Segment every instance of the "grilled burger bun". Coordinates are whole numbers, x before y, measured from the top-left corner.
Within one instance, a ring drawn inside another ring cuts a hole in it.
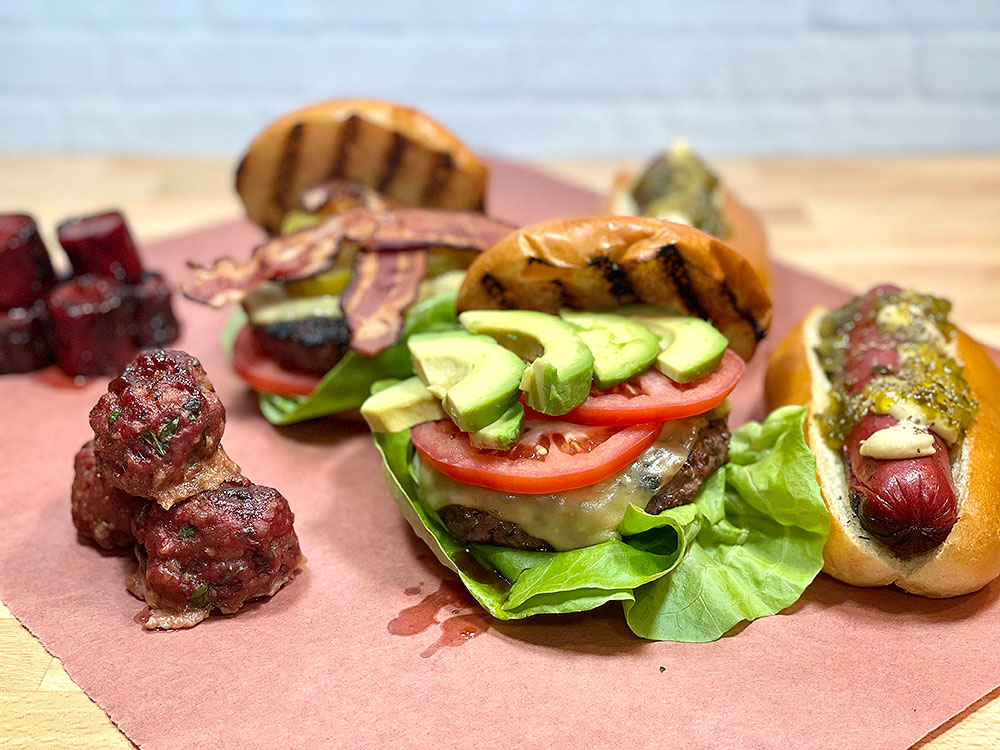
[[[374,99],[342,99],[315,104],[284,115],[258,134],[244,155],[237,170],[236,187],[249,219],[274,234],[280,231],[282,219],[289,210],[298,207],[302,191],[330,179],[362,184],[403,204],[455,210],[479,210],[483,207],[487,173],[486,165],[452,133],[418,110]]]
[[[555,313],[562,307],[597,310],[638,303],[654,305],[710,320],[728,340],[731,349],[747,361],[771,323],[771,302],[758,275],[747,260],[715,238],[689,226],[646,217],[603,217],[545,221],[513,232],[473,261],[458,295],[458,310],[489,309],[524,309]]]
[[[758,215],[743,203],[727,188],[720,186],[718,196],[719,213],[728,227],[728,232],[720,238],[732,249],[747,259],[760,278],[765,289],[770,290],[772,282],[767,255],[767,241],[764,227]],[[640,215],[640,211],[632,195],[635,179],[627,174],[618,174],[605,206],[610,214],[629,216]]]
[[[880,586],[893,584],[910,593],[936,598],[961,595],[978,590],[1000,574],[1000,485],[995,478],[995,467],[1000,459],[1000,373],[983,347],[959,330],[949,344],[953,357],[964,365],[963,374],[978,405],[978,412],[951,462],[958,503],[958,519],[943,543],[928,552],[902,561],[865,534],[851,506],[841,454],[828,447],[815,416],[825,409],[832,388],[814,352],[819,340],[818,325],[826,310],[816,307],[782,340],[771,355],[764,388],[769,409],[790,404],[809,405],[809,415],[805,424],[806,442],[817,457],[817,478],[831,517],[831,532],[824,549],[824,571],[838,579],[856,586]]]

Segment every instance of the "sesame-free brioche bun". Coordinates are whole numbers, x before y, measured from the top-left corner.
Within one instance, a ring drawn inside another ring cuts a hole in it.
[[[483,207],[487,173],[486,165],[451,132],[418,110],[374,99],[339,99],[311,105],[280,117],[257,135],[240,161],[236,176],[236,187],[250,220],[276,234],[287,211],[298,207],[302,191],[325,181],[338,180],[360,183],[406,205],[459,210],[479,210]]]
[[[458,309],[529,309],[555,313],[559,308],[602,309],[637,303],[654,305],[710,320],[727,338],[732,350],[748,360],[770,324],[772,310],[770,298],[747,260],[713,237],[686,225],[645,217],[600,216],[587,218],[551,220],[516,230],[474,260],[458,295]]]

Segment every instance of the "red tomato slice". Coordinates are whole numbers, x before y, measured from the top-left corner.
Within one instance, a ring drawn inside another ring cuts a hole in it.
[[[679,384],[652,368],[636,378],[606,391],[593,391],[586,401],[575,409],[559,418],[566,421],[589,425],[628,425],[640,422],[661,422],[705,413],[722,402],[737,385],[745,369],[745,362],[737,355],[727,348],[718,367],[713,372],[686,384]]]
[[[238,375],[248,383],[253,390],[285,396],[309,396],[321,380],[321,376],[305,372],[286,369],[275,360],[260,352],[254,340],[249,326],[244,326],[236,336],[233,346],[233,366]]]
[[[525,417],[522,438],[510,451],[477,450],[470,445],[468,435],[461,432],[450,419],[424,423],[410,429],[410,437],[422,459],[442,474],[464,483],[509,492],[532,494],[556,492],[588,486],[607,478],[629,465],[656,440],[662,427],[660,423],[641,424],[629,426],[587,426],[548,419]]]

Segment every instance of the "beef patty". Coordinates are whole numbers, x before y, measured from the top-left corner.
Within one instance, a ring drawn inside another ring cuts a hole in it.
[[[708,420],[699,431],[686,461],[671,479],[650,500],[645,509],[649,514],[658,514],[668,509],[692,502],[708,476],[728,461],[728,447],[730,432],[725,418]],[[468,542],[490,544],[524,550],[547,551],[551,549],[546,542],[525,532],[512,522],[502,520],[485,511],[461,505],[448,505],[438,510],[439,517],[453,535]],[[663,478],[649,477],[650,484],[659,487]]]
[[[310,316],[291,321],[284,321],[251,327],[255,342],[261,351],[285,366],[325,375],[347,352],[350,342],[350,333],[346,319],[341,317]]]

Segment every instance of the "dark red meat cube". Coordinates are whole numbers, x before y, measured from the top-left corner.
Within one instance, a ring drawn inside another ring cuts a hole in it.
[[[38,369],[52,362],[53,352],[51,332],[45,300],[40,299],[27,308],[20,307],[0,312],[0,374],[26,372]]]
[[[73,268],[74,275],[90,274],[107,277],[129,283],[141,282],[143,271],[135,245],[123,216],[118,210],[69,219],[58,226],[58,239],[67,253]]]
[[[131,296],[123,293],[122,285],[112,280],[90,275],[85,275],[60,284],[48,297],[48,308],[55,345],[56,362],[69,375],[112,375],[120,373],[136,353],[130,330],[134,306]]]
[[[133,332],[133,341],[138,348],[162,348],[175,341],[179,333],[179,326],[172,309],[171,294],[170,288],[161,274],[157,272],[145,272],[141,282],[133,287],[132,291],[135,302],[135,312]]]
[[[56,279],[47,250],[37,230],[36,223],[31,216],[23,214],[0,214],[0,292],[0,311],[16,308],[29,308],[55,285]]]
[[[71,514],[74,525],[81,535],[104,549],[131,547],[135,541],[132,525],[145,501],[127,494],[113,486],[98,467],[92,441],[85,444],[77,454],[74,462],[75,474],[71,492]]]
[[[304,561],[293,525],[294,516],[286,500],[278,491],[241,478],[194,496],[166,510],[152,502],[145,506],[134,524],[140,568],[128,581],[130,590],[147,601],[152,610],[146,628],[191,627],[214,610],[229,614],[237,611],[249,600],[272,595],[289,580]]]

